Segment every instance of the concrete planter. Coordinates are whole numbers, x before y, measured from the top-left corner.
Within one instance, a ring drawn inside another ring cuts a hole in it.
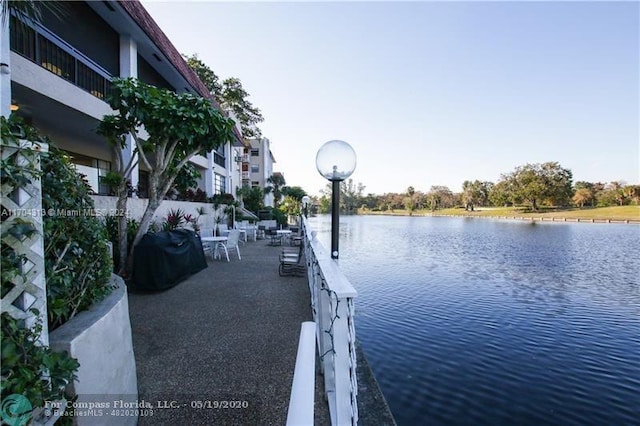
[[[78,380],[71,385],[69,391],[78,396],[76,425],[137,425],[137,416],[132,409],[130,415],[116,418],[112,417],[114,407],[135,406],[138,398],[136,370],[132,341],[126,286],[120,277],[112,275],[112,280],[118,287],[104,300],[78,315],[49,334],[49,342],[51,349],[59,351],[66,350],[81,363],[77,374]],[[91,405],[102,408],[91,411],[87,409]]]

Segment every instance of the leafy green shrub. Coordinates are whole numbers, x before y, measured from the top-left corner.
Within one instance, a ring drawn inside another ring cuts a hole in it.
[[[223,204],[230,205],[234,203],[235,199],[233,195],[228,193],[225,193],[221,194],[217,194],[212,197],[211,198],[211,202],[216,205]]]
[[[39,339],[42,332],[42,323],[38,323],[32,328],[25,328],[21,322],[7,313],[2,313],[0,330],[1,350],[1,400],[11,394],[20,394],[28,398],[32,407],[43,407],[45,401],[60,400],[64,395],[66,385],[76,378],[75,373],[79,367],[77,360],[64,353],[53,352],[47,347],[41,345]],[[0,171],[3,191],[11,192],[16,188],[29,184],[32,180],[42,176],[42,172],[38,170],[36,162],[37,156],[45,163],[48,157],[46,153],[34,154],[38,147],[20,146],[20,139],[36,142],[43,141],[34,129],[23,124],[22,120],[13,115],[8,120],[0,116],[0,131],[3,148],[10,147],[23,152],[25,161],[16,161],[16,155],[2,160]],[[32,218],[24,219],[16,218],[12,221],[5,222],[10,213],[3,205],[2,212],[1,294],[3,298],[14,286],[14,280],[24,280],[28,279],[22,269],[26,256],[15,252],[9,244],[5,244],[5,239],[11,237],[20,240],[34,236],[37,231]],[[50,266],[50,258],[45,258],[45,266]],[[31,310],[34,315],[40,315],[36,310]]]
[[[54,212],[45,216],[43,221],[45,253],[45,273],[47,288],[49,330],[54,329],[108,295],[113,290],[109,280],[112,266],[106,242],[107,236],[104,226],[93,213],[95,205],[90,197],[90,188],[85,181],[81,179],[67,156],[55,146],[50,146],[48,155],[42,159],[42,202],[45,212]]]
[[[20,394],[28,398],[33,408],[43,407],[45,401],[52,401],[59,400],[65,397],[65,389],[67,385],[77,378],[75,374],[80,365],[76,359],[69,356],[67,352],[53,352],[47,347],[41,345],[38,340],[42,330],[42,325],[38,324],[32,329],[20,327],[20,322],[6,313],[2,313],[1,329],[2,333],[1,368],[2,381],[1,390],[2,399],[11,394]]]

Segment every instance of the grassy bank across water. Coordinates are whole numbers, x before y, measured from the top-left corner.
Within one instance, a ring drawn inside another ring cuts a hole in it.
[[[576,208],[568,209],[542,209],[538,212],[534,212],[523,208],[508,207],[504,208],[482,207],[478,208],[473,211],[466,211],[461,208],[441,209],[434,212],[430,210],[417,210],[413,212],[413,216],[453,216],[476,217],[491,217],[496,218],[540,220],[570,221],[601,222],[627,222],[640,224],[640,206],[616,206],[612,207],[586,208],[580,209]],[[367,210],[359,212],[361,214],[400,215],[410,215],[408,210],[381,211],[375,212]]]

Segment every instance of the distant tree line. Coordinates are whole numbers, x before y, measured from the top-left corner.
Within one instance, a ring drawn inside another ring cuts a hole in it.
[[[419,191],[410,185],[404,193],[368,194],[364,195],[365,186],[361,183],[355,184],[351,179],[341,184],[341,211],[347,213],[355,213],[358,209],[374,211],[407,210],[411,215],[414,211],[427,209],[432,211],[456,207],[471,211],[478,207],[498,207],[523,206],[535,211],[543,207],[601,207],[619,205],[640,204],[640,185],[628,185],[623,182],[596,183],[580,181],[573,183],[571,170],[564,168],[556,161],[536,164],[527,164],[517,167],[511,172],[503,174],[498,182],[467,180],[463,182],[461,193],[455,193],[446,186],[434,185],[426,192]],[[320,212],[329,212],[331,199],[331,188],[330,183],[316,202]]]

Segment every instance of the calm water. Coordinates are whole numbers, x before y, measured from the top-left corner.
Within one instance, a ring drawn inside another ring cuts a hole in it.
[[[640,425],[640,227],[634,225],[541,223],[457,218],[353,216],[341,218],[340,265],[359,293],[356,303],[356,330],[398,425]],[[327,249],[330,245],[330,218],[322,216],[310,220]]]

